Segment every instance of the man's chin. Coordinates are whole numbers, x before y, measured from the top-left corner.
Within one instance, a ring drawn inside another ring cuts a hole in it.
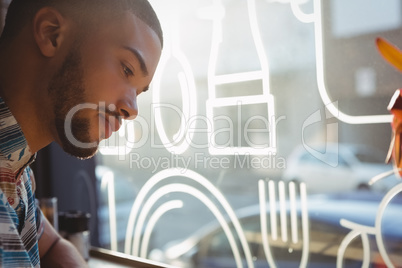
[[[63,142],[65,143],[59,143],[59,144],[63,150],[65,152],[70,155],[83,160],[91,158],[98,152],[98,145],[94,147],[86,148],[82,148],[75,146],[68,142]]]
[[[57,128],[57,136],[54,141],[62,148],[64,152],[70,155],[80,159],[87,159],[92,157],[98,152],[99,141],[94,141],[87,135],[88,131],[86,131],[88,124],[82,123],[78,126],[76,122],[75,127],[75,131],[73,130],[71,134],[74,139],[69,139],[66,135],[64,129],[61,127]],[[77,131],[78,128],[81,131]]]
[[[63,148],[64,151],[72,156],[83,160],[91,158],[98,152],[98,147],[97,147],[93,149],[92,148],[86,149],[78,148],[76,147],[72,149],[70,147],[69,150],[66,150],[66,148]]]

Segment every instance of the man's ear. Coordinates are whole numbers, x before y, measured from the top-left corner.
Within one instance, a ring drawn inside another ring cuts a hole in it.
[[[34,37],[39,49],[45,57],[50,57],[54,56],[60,47],[64,39],[65,39],[66,31],[68,28],[68,24],[66,20],[55,8],[46,7],[39,10],[34,17],[33,21],[33,25]]]

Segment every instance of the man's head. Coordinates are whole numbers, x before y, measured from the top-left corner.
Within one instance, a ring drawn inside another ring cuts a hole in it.
[[[152,29],[153,29],[158,36],[163,47],[163,36],[161,27],[158,19],[152,7],[147,0],[59,0],[13,0],[9,6],[6,18],[6,23],[1,36],[1,40],[11,38],[20,32],[23,27],[33,20],[35,15],[41,8],[48,7],[52,7],[56,9],[64,15],[72,18],[85,29],[99,25],[100,20],[112,17],[120,16],[122,12],[126,11],[130,12],[140,19]]]
[[[36,48],[37,60],[44,72],[36,72],[45,82],[38,89],[46,92],[43,102],[45,111],[42,115],[44,121],[48,122],[50,132],[53,140],[60,144],[66,152],[81,158],[87,158],[94,155],[101,140],[108,137],[120,127],[121,119],[133,119],[138,113],[137,96],[148,89],[159,60],[163,43],[161,27],[154,11],[146,0],[14,0],[10,5],[0,43],[11,43],[22,34],[31,35]]]

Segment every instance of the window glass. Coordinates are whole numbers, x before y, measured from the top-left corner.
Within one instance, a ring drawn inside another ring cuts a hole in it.
[[[397,0],[384,2],[379,0],[295,0],[289,1],[251,0],[177,1],[151,0],[163,25],[165,40],[163,54],[150,91],[139,96],[139,115],[135,121],[125,123],[124,127],[103,144],[97,158],[98,193],[101,201],[99,225],[102,247],[183,267],[401,267],[402,225],[398,223],[402,211],[400,178],[391,173],[383,179],[370,181],[378,175],[392,170],[392,165],[385,162],[392,135],[391,116],[387,106],[396,89],[402,85],[402,75],[382,57],[376,48],[376,38],[381,37],[402,48],[401,2]]]

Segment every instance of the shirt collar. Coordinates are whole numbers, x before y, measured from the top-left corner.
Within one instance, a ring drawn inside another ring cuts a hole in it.
[[[26,139],[17,121],[2,98],[0,96],[0,181],[4,180],[4,174],[8,174],[12,173],[13,178],[17,178],[25,167],[34,159],[34,155],[31,152]]]

